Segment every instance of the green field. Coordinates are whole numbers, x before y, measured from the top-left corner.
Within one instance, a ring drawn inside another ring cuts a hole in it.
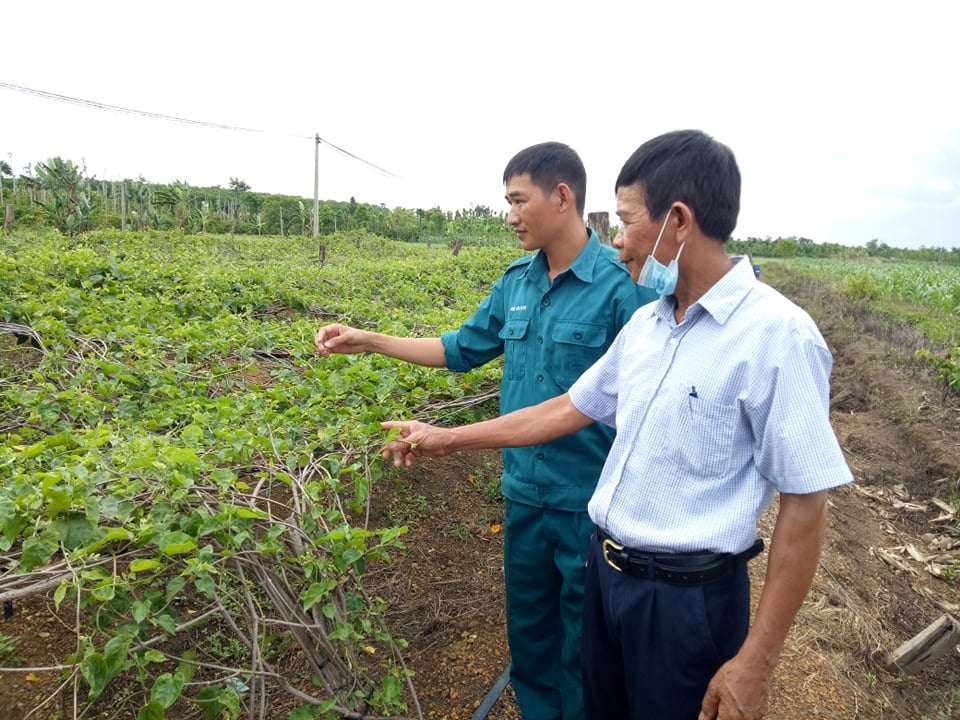
[[[75,616],[78,645],[68,662],[78,665],[86,686],[83,703],[96,703],[113,681],[137,682],[146,689],[142,718],[160,717],[177,702],[199,703],[210,717],[237,717],[241,703],[229,677],[265,678],[276,642],[296,643],[319,669],[292,718],[334,717],[371,708],[382,715],[401,711],[405,671],[382,621],[383,605],[364,593],[361,579],[369,562],[382,558],[401,540],[405,527],[369,530],[364,521],[370,487],[382,474],[380,421],[414,416],[459,423],[497,411],[494,402],[472,407],[469,399],[497,389],[499,364],[461,375],[409,365],[374,355],[317,357],[312,336],[323,323],[340,322],[399,335],[434,336],[465,321],[519,250],[508,246],[467,246],[455,257],[446,246],[402,243],[361,232],[324,236],[325,263],[316,243],[300,237],[254,237],[101,231],[70,239],[55,233],[18,232],[0,236],[0,392],[0,551],[9,573],[0,575],[0,594],[15,582],[45,588]],[[795,259],[778,261],[830,284],[856,301],[909,320],[941,349],[924,356],[956,388],[960,268]],[[196,659],[182,641],[207,623],[247,648],[241,662],[223,656],[218,666],[224,682],[191,686]],[[226,612],[235,626],[221,624]]]

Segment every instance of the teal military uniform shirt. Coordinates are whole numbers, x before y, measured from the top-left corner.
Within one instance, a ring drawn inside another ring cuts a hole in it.
[[[448,370],[465,371],[504,355],[500,407],[503,414],[547,400],[565,393],[582,372],[603,355],[619,331],[638,307],[657,298],[653,291],[635,285],[613,248],[603,245],[591,229],[588,241],[571,266],[550,282],[545,254],[538,252],[512,263],[473,315],[459,329],[442,334]],[[503,493],[508,499],[533,506],[571,511],[584,511],[595,486],[615,432],[598,422],[575,434],[544,445],[503,450]]]

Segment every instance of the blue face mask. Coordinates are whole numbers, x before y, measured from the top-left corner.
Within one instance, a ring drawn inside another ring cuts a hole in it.
[[[651,253],[647,258],[638,277],[637,284],[655,290],[661,297],[672,294],[675,290],[678,279],[678,261],[684,245],[682,244],[675,258],[671,260],[667,267],[654,258],[654,254],[658,246],[670,216],[669,210],[668,212]]]

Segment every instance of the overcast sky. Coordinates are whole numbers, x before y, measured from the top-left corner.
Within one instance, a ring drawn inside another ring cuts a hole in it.
[[[387,175],[320,144],[320,198],[410,207],[489,205],[504,210],[502,168],[518,149],[546,140],[566,142],[580,153],[588,172],[587,211],[615,210],[613,183],[624,161],[644,140],[671,129],[700,128],[733,148],[743,175],[742,209],[734,237],[799,236],[860,246],[874,238],[897,247],[960,246],[960,102],[957,94],[959,2],[660,2],[534,2],[491,0],[480,2],[232,2],[167,0],[163,3],[49,1],[6,3],[1,15],[3,58],[0,82],[92,102],[259,132],[224,130],[74,105],[0,88],[0,155],[15,171],[57,155],[85,164],[89,175],[104,179],[145,177],[148,181],[227,186],[231,177],[243,178],[254,190],[313,197],[314,134],[397,176]]]

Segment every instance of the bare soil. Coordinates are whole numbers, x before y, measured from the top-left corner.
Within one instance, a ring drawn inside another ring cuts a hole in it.
[[[835,357],[832,385],[832,421],[857,483],[831,493],[830,518],[819,571],[790,635],[772,681],[768,718],[774,720],[937,720],[960,717],[960,656],[955,648],[917,674],[905,675],[883,669],[889,654],[947,612],[960,612],[958,517],[950,512],[960,496],[960,403],[934,382],[929,372],[912,359],[914,351],[924,343],[906,327],[889,323],[808,281],[765,266],[764,277],[808,310],[815,317]],[[408,524],[410,531],[392,563],[375,568],[369,576],[370,591],[387,600],[390,627],[408,642],[405,661],[416,673],[417,700],[425,719],[470,720],[510,660],[505,638],[502,567],[502,505],[490,488],[499,470],[499,454],[479,451],[425,462],[411,470],[390,473],[373,494],[371,520],[380,525]],[[0,636],[17,636],[16,655],[24,666],[41,666],[60,662],[75,644],[69,625],[55,616],[50,599],[36,597],[17,604],[14,618],[0,624]],[[58,679],[54,673],[0,672],[0,720],[18,720],[39,704],[49,700],[32,718],[73,718],[70,692],[57,693]],[[493,720],[520,718],[509,685],[485,716]],[[765,554],[750,563],[756,599],[763,581]],[[761,519],[760,534],[769,542],[777,504]],[[409,716],[417,716],[412,698]]]

